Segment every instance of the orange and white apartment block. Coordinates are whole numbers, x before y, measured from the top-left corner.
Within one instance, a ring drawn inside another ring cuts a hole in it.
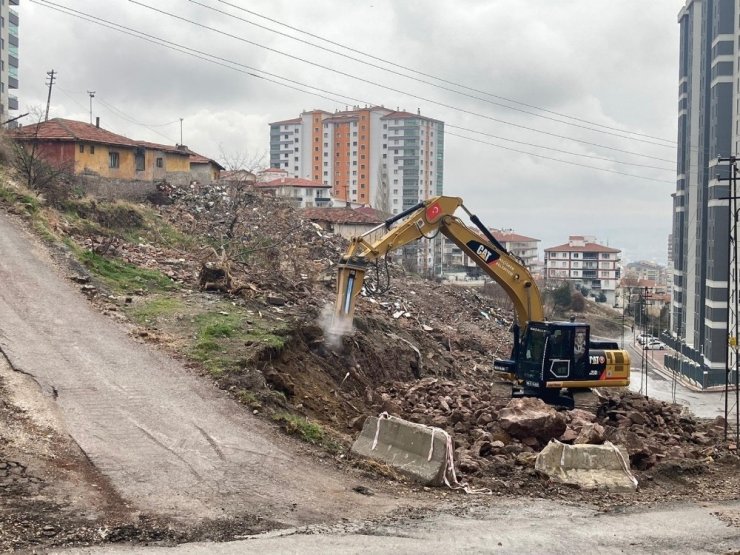
[[[388,213],[397,213],[430,197],[442,194],[444,166],[444,125],[442,121],[403,111],[395,111],[379,106],[362,108],[357,106],[350,110],[331,112],[320,110],[303,112],[298,118],[270,123],[270,167],[287,171],[290,177],[309,179],[331,185],[331,195],[335,200],[370,206]]]

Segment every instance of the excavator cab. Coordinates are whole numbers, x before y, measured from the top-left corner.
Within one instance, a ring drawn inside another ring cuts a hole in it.
[[[516,375],[517,381],[513,396],[537,396],[550,403],[568,406],[573,404],[572,396],[568,390],[606,386],[625,386],[629,384],[629,357],[612,342],[591,342],[590,328],[587,324],[574,322],[530,322],[522,339],[515,347],[511,360],[496,360],[494,369]]]

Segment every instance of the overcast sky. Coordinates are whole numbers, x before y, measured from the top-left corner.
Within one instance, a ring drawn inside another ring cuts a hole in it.
[[[227,0],[66,0],[50,1],[217,57],[237,71],[55,11],[33,0],[20,0],[20,109],[46,106],[46,71],[58,71],[49,115],[89,121],[89,91],[95,91],[92,116],[99,116],[103,127],[133,138],[173,144],[180,141],[180,117],[184,143],[203,154],[220,160],[268,152],[269,122],[298,116],[302,110],[318,108],[330,111],[361,102],[414,111],[469,130],[446,128],[444,194],[459,196],[490,227],[509,228],[542,241],[541,248],[563,244],[571,234],[594,235],[603,244],[622,249],[624,261],[647,259],[665,263],[671,223],[671,193],[675,191],[678,34],[676,16],[684,2],[677,0]],[[381,70],[249,24],[244,19],[412,77]],[[297,91],[247,74],[246,66],[298,82]],[[287,28],[282,23],[357,50],[353,52]],[[198,26],[146,8],[141,3],[196,22]],[[450,135],[454,133],[524,152],[518,152]],[[507,106],[575,124],[570,125],[503,107]],[[298,60],[245,41],[304,58]],[[308,86],[327,90],[309,94]],[[212,6],[237,18],[202,7]],[[274,21],[238,9],[244,7]],[[594,128],[628,138],[582,128]]]

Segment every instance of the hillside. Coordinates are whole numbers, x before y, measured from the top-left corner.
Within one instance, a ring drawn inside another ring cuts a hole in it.
[[[533,471],[532,462],[543,442],[511,437],[497,425],[498,413],[510,400],[510,387],[492,372],[492,359],[509,355],[512,313],[484,293],[421,279],[393,265],[389,266],[390,290],[381,297],[364,296],[359,299],[354,331],[332,345],[323,329],[335,295],[335,268],[346,242],[301,218],[301,213],[270,196],[248,188],[163,188],[149,204],[109,203],[70,196],[52,205],[8,182],[0,188],[1,208],[19,215],[62,254],[81,290],[101,312],[122,323],[137,340],[154,344],[208,377],[252,412],[319,447],[317,456],[331,455],[336,464],[358,466],[395,479],[392,471],[347,457],[347,449],[365,417],[384,411],[418,422],[440,426],[454,434],[458,469],[476,485],[485,485],[500,494],[520,494],[577,499],[600,504],[649,503],[662,498],[729,498],[737,494],[738,457],[720,442],[721,422],[702,422],[672,406],[621,392],[602,398],[588,394],[580,405],[602,429],[601,438],[627,444],[632,465],[644,487],[638,499],[574,491],[545,482]],[[622,327],[612,313],[589,303],[585,319],[594,325],[595,334],[611,336]],[[575,430],[576,417],[568,417]]]

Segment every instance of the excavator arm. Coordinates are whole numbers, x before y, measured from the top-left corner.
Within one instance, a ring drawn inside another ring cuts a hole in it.
[[[518,259],[507,252],[476,216],[469,212],[458,197],[437,196],[429,199],[391,218],[384,223],[360,236],[353,238],[349,247],[338,266],[337,299],[335,307],[335,324],[345,329],[352,320],[357,297],[363,286],[363,279],[369,263],[418,239],[434,237],[439,231],[451,240],[495,281],[504,289],[513,302],[518,324],[522,330],[526,329],[528,322],[545,320],[540,293],[530,273]],[[453,214],[458,208],[462,208],[479,229],[482,235],[478,234]],[[393,223],[403,220],[397,227],[390,229]],[[385,233],[375,240],[384,228]]]

